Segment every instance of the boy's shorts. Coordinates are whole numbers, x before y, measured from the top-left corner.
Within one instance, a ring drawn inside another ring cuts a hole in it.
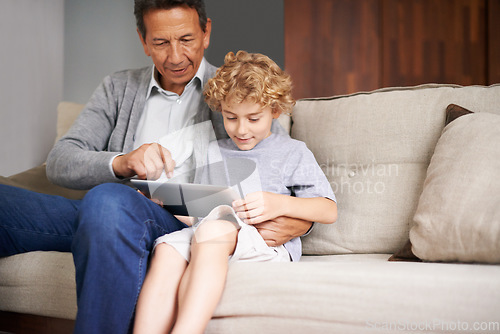
[[[255,227],[242,222],[231,207],[226,205],[222,205],[215,208],[204,218],[199,223],[187,228],[161,236],[155,241],[154,248],[161,243],[169,244],[173,247],[189,262],[190,256],[191,241],[198,226],[207,221],[216,220],[226,220],[232,222],[239,229],[237,243],[234,254],[229,257],[229,262],[243,261],[262,262],[268,261],[281,262],[291,262],[290,255],[283,245],[275,247],[268,246]]]

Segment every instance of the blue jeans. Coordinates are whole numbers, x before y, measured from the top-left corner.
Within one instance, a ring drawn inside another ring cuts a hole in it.
[[[126,333],[130,331],[136,302],[147,270],[148,259],[154,240],[161,235],[187,227],[165,210],[131,188],[120,184],[104,184],[91,189],[82,200],[71,200],[61,197],[41,194],[9,186],[0,185],[0,257],[37,250],[71,251],[75,261],[78,311],[74,333]]]

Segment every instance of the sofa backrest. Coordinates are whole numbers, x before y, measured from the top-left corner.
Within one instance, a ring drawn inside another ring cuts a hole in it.
[[[67,101],[63,101],[59,103],[57,113],[57,132],[55,142],[56,142],[67,132],[74,122],[82,110],[85,106],[85,105]],[[290,132],[291,122],[291,117],[286,114],[282,114],[278,119],[282,127],[288,132]]]
[[[57,122],[56,137],[55,142],[57,142],[70,128],[84,107],[86,105],[79,104],[73,102],[63,101],[58,104],[57,110]]]
[[[463,87],[452,85],[429,85],[401,88],[388,88],[342,96],[299,100],[293,111],[291,133],[294,138],[304,141],[311,150],[327,176],[337,197],[340,216],[334,225],[316,225],[311,234],[303,239],[304,254],[389,253],[395,253],[408,239],[409,231],[421,191],[429,162],[444,125],[446,105],[454,103],[475,112],[490,112],[500,114],[500,84],[488,87],[476,86]],[[57,140],[66,133],[85,105],[62,101],[58,107]],[[279,118],[282,125],[288,129],[290,121],[287,115]]]
[[[432,84],[413,87],[381,89],[372,92],[325,98],[304,99],[297,102],[292,115],[292,137],[304,141],[311,150],[327,176],[337,197],[339,213],[337,222],[331,225],[317,224],[311,233],[303,239],[304,254],[389,253],[399,250],[408,239],[409,231],[423,185],[430,159],[445,122],[445,110],[448,105],[454,103],[475,112],[490,112],[500,114],[500,84],[488,87],[478,86],[463,87],[452,85],[441,85]]]

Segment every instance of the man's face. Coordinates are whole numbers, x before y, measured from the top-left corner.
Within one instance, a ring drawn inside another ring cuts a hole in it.
[[[195,75],[203,58],[204,50],[209,46],[211,27],[211,22],[208,18],[205,33],[200,27],[198,14],[195,9],[185,6],[172,8],[168,10],[151,10],[144,15],[144,21],[146,29],[145,39],[139,34],[146,55],[151,57],[154,64],[161,76],[160,83],[163,89],[176,93],[180,95],[183,91],[185,86]]]
[[[279,113],[275,112],[269,107],[263,108],[260,104],[249,102],[243,102],[234,104],[223,101],[221,103],[224,126],[228,135],[240,150],[251,150],[261,141],[271,135],[272,120],[278,117]]]

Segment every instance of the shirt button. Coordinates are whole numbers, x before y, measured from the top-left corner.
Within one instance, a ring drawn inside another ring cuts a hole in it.
[[[180,98],[176,100],[177,104],[181,104],[182,102],[182,100]]]

